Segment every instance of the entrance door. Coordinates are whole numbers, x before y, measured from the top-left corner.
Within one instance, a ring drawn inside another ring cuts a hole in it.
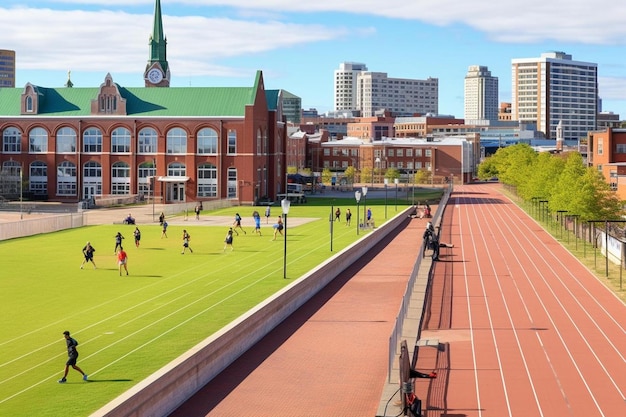
[[[167,188],[167,196],[169,202],[185,202],[185,183],[168,183]]]
[[[94,197],[96,194],[96,187],[93,185],[86,185],[84,186],[83,195],[83,199],[88,199]]]

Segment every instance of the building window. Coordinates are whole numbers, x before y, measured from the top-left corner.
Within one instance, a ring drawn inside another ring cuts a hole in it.
[[[603,155],[603,139],[598,139],[597,154],[599,155]]]
[[[63,127],[57,131],[56,138],[56,153],[76,153],[76,147],[77,137],[76,132],[73,128],[67,127]]]
[[[102,168],[99,162],[91,161],[84,164],[83,169],[83,182],[84,196],[85,198],[90,197],[94,195],[102,195]]]
[[[171,128],[167,133],[167,138],[166,140],[167,144],[167,148],[166,152],[169,154],[182,154],[186,153],[187,146],[187,134],[183,129],[179,128]]]
[[[59,165],[57,167],[57,195],[62,196],[73,196],[77,195],[77,179],[76,175],[77,173],[76,166],[72,163],[68,161],[64,161]]]
[[[154,129],[150,128],[144,128],[139,132],[138,139],[138,154],[157,154],[157,141],[158,137],[157,133]]]
[[[130,168],[129,164],[120,161],[115,163],[112,165],[111,190],[111,194],[130,194]]]
[[[25,102],[26,100],[26,112],[33,112],[33,99],[31,96],[27,96]]]
[[[35,161],[30,165],[29,182],[29,191],[35,194],[40,195],[47,195],[47,165],[43,162],[39,161]]]
[[[617,144],[616,147],[616,153],[626,153],[626,144]]]
[[[237,132],[234,130],[229,130],[228,133],[228,149],[227,153],[230,154],[236,154],[237,150]]]
[[[2,147],[4,153],[21,153],[21,133],[18,129],[13,127],[8,127],[3,132],[3,149]]]
[[[173,162],[175,163],[172,163],[168,166],[167,175],[173,177],[185,177],[186,175],[186,167],[184,164],[177,162]]]
[[[3,162],[2,167],[2,174],[1,172],[2,181],[0,181],[0,193],[4,194],[8,194],[19,195],[21,190],[22,178],[22,167],[20,163],[16,161],[11,160]]]
[[[209,128],[203,128],[198,132],[197,137],[197,154],[217,154],[218,135],[216,130]]]
[[[47,132],[42,128],[38,127],[32,129],[29,133],[29,153],[46,153],[48,150],[48,137]]]
[[[140,164],[138,168],[138,193],[145,195],[152,195],[152,186],[154,181],[156,181],[156,167],[154,162],[145,162]]]
[[[199,197],[217,197],[217,169],[215,165],[209,163],[198,166],[197,179],[198,186],[197,195]]]
[[[83,152],[88,153],[102,153],[102,134],[100,130],[96,128],[88,128],[83,134]]]
[[[228,172],[227,173],[228,177],[227,182],[227,198],[228,198],[232,199],[237,198],[237,169],[235,168],[228,168]]]
[[[129,130],[122,127],[118,127],[112,132],[111,139],[111,153],[130,153],[131,149],[131,135]]]

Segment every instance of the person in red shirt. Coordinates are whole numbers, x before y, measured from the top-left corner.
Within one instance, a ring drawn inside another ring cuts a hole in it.
[[[122,249],[120,249],[117,254],[118,262],[119,274],[121,277],[122,273],[122,266],[126,272],[126,275],[128,275],[127,262],[127,253]]]

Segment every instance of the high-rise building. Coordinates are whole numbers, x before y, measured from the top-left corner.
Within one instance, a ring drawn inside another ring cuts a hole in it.
[[[4,87],[8,87],[12,88],[15,87],[15,51],[9,50],[4,50],[0,49],[0,88]]]
[[[596,129],[596,116],[598,107],[597,64],[572,60],[572,56],[562,52],[543,53],[539,58],[521,58],[512,60],[512,120],[536,122],[537,130],[544,132],[547,138],[556,138],[557,125],[562,122],[564,140],[575,140],[587,137],[587,133]]]
[[[367,71],[366,65],[361,63],[345,62],[340,64],[340,68],[334,71],[334,111],[351,110],[356,110],[356,105],[357,93],[356,89],[357,75],[363,71]]]
[[[397,78],[388,78],[387,73],[363,71],[357,77],[357,108],[363,117],[371,117],[384,111],[398,117],[438,113],[438,78],[429,78],[425,80]]]
[[[498,78],[492,76],[487,66],[471,65],[468,69],[465,79],[464,86],[464,116],[465,120],[489,120],[493,121],[498,120]]]

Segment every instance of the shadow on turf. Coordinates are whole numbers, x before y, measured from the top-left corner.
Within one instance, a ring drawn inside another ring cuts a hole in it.
[[[391,233],[357,261],[351,265],[295,312],[286,319],[255,345],[245,352],[234,362],[230,365],[177,409],[168,416],[170,417],[203,417],[207,415],[225,398],[232,393],[243,380],[259,366],[295,333],[347,283],[396,237],[397,233]],[[405,228],[409,224],[408,220],[401,227]]]
[[[134,380],[130,379],[89,379],[85,382],[93,383],[112,382],[131,382]]]

